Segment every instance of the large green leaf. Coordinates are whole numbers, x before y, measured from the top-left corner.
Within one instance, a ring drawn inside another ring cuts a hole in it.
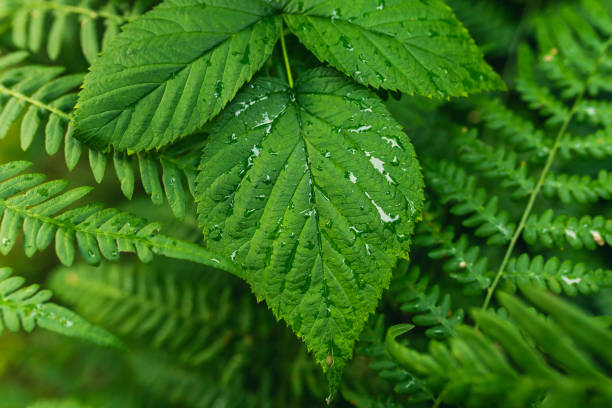
[[[283,318],[314,353],[334,385],[368,316],[375,308],[383,289],[388,286],[392,268],[398,257],[408,258],[410,236],[422,210],[423,184],[418,163],[409,139],[375,96],[331,69],[315,69],[302,74],[294,90],[278,79],[261,78],[246,88],[220,117],[205,148],[197,182],[198,213],[209,248],[226,254],[243,266],[246,278],[259,300],[264,299],[278,318]]]
[[[461,96],[471,92],[501,89],[505,87],[500,78],[484,61],[481,53],[467,31],[457,19],[450,8],[440,0],[292,0],[286,5],[284,18],[290,28],[299,38],[320,60],[325,61],[365,85],[433,97]]]
[[[141,151],[158,148],[192,132],[218,113],[235,95],[239,89],[263,64],[271,54],[280,32],[281,19],[274,8],[262,0],[166,0],[157,7],[126,26],[121,34],[116,37],[93,65],[90,74],[86,77],[76,113],[76,137],[96,149],[106,149],[112,145],[119,150]]]

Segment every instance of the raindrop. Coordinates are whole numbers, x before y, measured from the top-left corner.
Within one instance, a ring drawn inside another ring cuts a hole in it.
[[[238,142],[238,138],[236,134],[237,133],[232,133],[228,138],[227,144],[233,144]]]
[[[217,98],[219,98],[223,92],[224,86],[223,82],[221,80],[217,80],[216,84],[215,85],[214,96]]]
[[[332,12],[331,19],[332,23],[336,21],[336,20],[340,18],[341,14],[340,10],[338,9],[334,9]]]
[[[385,212],[383,208],[376,203],[366,191],[365,194],[378,211],[379,215],[380,218],[383,223],[394,223],[398,221],[399,219],[399,215],[393,216]]]
[[[382,137],[383,140],[390,144],[392,148],[401,148],[398,142],[395,138]]]
[[[355,129],[349,129],[348,131],[351,133],[360,133],[365,132],[373,128],[372,127],[371,125],[366,125]]]

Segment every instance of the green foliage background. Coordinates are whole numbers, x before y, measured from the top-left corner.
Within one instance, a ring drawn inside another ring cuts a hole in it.
[[[440,398],[443,381],[426,369],[418,372],[388,353],[385,340],[388,329],[395,324],[412,323],[418,327],[399,339],[425,355],[431,338],[441,341],[468,333],[461,323],[472,325],[486,318],[470,315],[469,310],[481,306],[537,177],[540,168],[567,111],[567,100],[572,97],[572,63],[583,58],[584,44],[576,42],[578,49],[560,50],[568,62],[529,78],[538,61],[557,58],[554,33],[564,15],[557,10],[578,10],[582,1],[531,1],[447,0],[509,89],[507,93],[440,100],[381,91],[379,95],[410,137],[425,173],[426,211],[410,253],[411,263],[401,261],[394,270],[392,284],[369,321],[345,370],[335,406],[382,407],[421,406],[486,406],[487,399]],[[43,407],[310,407],[323,405],[329,392],[327,382],[318,365],[283,321],[277,322],[264,303],[257,304],[248,285],[233,276],[190,263],[156,258],[152,264],[142,265],[136,256],[125,256],[116,264],[61,266],[50,248],[31,259],[18,250],[0,258],[0,266],[12,266],[15,274],[54,290],[54,302],[66,305],[125,341],[127,351],[108,349],[38,329],[31,334],[3,332],[0,338],[0,408]],[[612,179],[609,175],[612,151],[609,120],[611,87],[604,83],[610,73],[590,90],[602,117],[589,114],[589,106],[578,106],[570,134],[587,139],[595,130],[605,129],[594,148],[574,146],[569,138],[560,145],[560,160],[552,164],[555,174],[579,175],[580,179],[549,179],[532,212],[603,217],[603,228],[591,219],[581,219],[576,228],[600,228],[602,245],[594,235],[573,239],[546,235],[555,227],[531,218],[501,281],[501,288],[514,293],[520,285],[543,288],[572,297],[570,301],[597,316],[612,316],[610,261]],[[49,156],[40,137],[25,153],[21,149],[19,122],[11,127],[0,148],[0,163],[26,159],[50,179],[69,178],[73,186],[96,185],[89,198],[164,224],[164,234],[196,243],[201,237],[192,200],[172,200],[171,193],[160,207],[152,205],[140,183],[119,182],[110,163],[100,184],[84,159],[67,175],[62,152]],[[84,72],[96,53],[86,44],[81,52],[80,37],[89,23],[74,24],[56,60],[71,73]],[[14,50],[12,26],[11,0],[0,0],[0,49]],[[149,8],[155,1],[89,1],[92,10],[107,5],[118,17]],[[317,60],[292,36],[287,38],[297,72],[305,72]],[[285,76],[281,51],[278,46],[264,69],[281,78]],[[55,65],[41,43],[31,40],[27,47],[39,49],[27,61]],[[611,363],[594,351],[588,361],[600,367],[610,386]],[[491,308],[501,320],[515,322],[516,316],[509,318],[494,295]],[[490,390],[509,379],[491,375]],[[201,146],[188,140],[186,152],[200,150]],[[594,406],[604,406],[611,396],[609,390]],[[485,190],[487,198],[483,201],[472,183]],[[196,169],[198,157],[183,161]],[[101,34],[107,27],[100,23],[92,28]],[[562,230],[570,225],[563,219],[557,220]],[[536,406],[554,403],[541,397]],[[187,183],[190,174],[176,173]],[[566,282],[580,277],[580,286]],[[525,118],[508,117],[510,110]],[[571,398],[562,401],[573,407]],[[563,386],[572,389],[570,379]]]

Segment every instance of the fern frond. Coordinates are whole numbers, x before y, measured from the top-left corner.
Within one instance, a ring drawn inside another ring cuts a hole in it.
[[[133,14],[117,1],[105,2],[86,0],[10,0],[5,12],[12,21],[12,41],[17,48],[24,49],[37,53],[46,47],[46,52],[51,60],[56,60],[66,46],[70,44],[74,33],[79,33],[80,44],[83,55],[89,63],[93,62],[104,47],[119,31],[120,26],[127,22]]]
[[[589,176],[583,176],[563,174],[557,175],[550,172],[543,186],[543,192],[545,196],[552,197],[559,197],[563,203],[570,203],[574,201],[585,204],[588,203],[594,203],[601,199],[608,200],[612,197],[612,174],[605,170],[601,170],[596,180]]]
[[[168,257],[196,262],[229,271],[236,271],[232,262],[213,255],[200,246],[168,237],[157,233],[160,227],[157,223],[150,224],[136,216],[113,209],[103,209],[103,205],[93,204],[64,211],[89,192],[91,188],[83,187],[63,192],[68,185],[67,181],[57,180],[44,183],[45,176],[41,174],[20,174],[31,165],[26,162],[11,162],[0,167],[0,252],[5,255],[11,251],[16,243],[19,231],[23,229],[25,254],[31,258],[35,252],[45,250],[55,238],[55,251],[62,264],[69,266],[74,262],[76,246],[84,259],[91,264],[99,264],[102,259],[117,260],[121,252],[134,252],[144,262],[151,262],[154,253]]]
[[[70,115],[66,112],[71,110],[77,99],[77,94],[73,91],[82,83],[83,75],[70,75],[59,77],[64,68],[40,66],[15,66],[27,58],[27,54],[23,52],[19,52],[0,57],[0,68],[5,70],[0,76],[0,140],[5,137],[10,127],[25,113],[21,126],[21,147],[26,150],[31,144],[35,135],[44,124],[45,141],[46,149],[49,154],[55,154],[58,150],[65,135],[71,137]]]
[[[595,100],[583,99],[577,106],[576,110],[577,119],[595,126],[602,126],[607,128],[612,127],[612,104],[608,101]],[[612,79],[611,75],[610,79]]]
[[[612,245],[612,220],[606,218],[602,216],[585,216],[578,218],[565,215],[555,216],[553,210],[547,210],[542,215],[532,214],[527,220],[523,234],[523,237],[527,243],[532,245],[539,242],[547,247],[557,246],[563,250],[568,242],[572,248],[578,249],[585,248],[589,250],[594,250],[599,246]]]
[[[455,404],[470,407],[500,406],[505,407],[527,406],[544,401],[540,406],[576,408],[584,406],[604,408],[612,403],[612,379],[604,373],[612,366],[612,354],[609,347],[612,341],[612,332],[574,307],[550,294],[530,289],[522,290],[529,300],[554,318],[554,322],[535,313],[522,302],[507,294],[499,294],[499,300],[514,320],[515,324],[490,312],[477,310],[472,313],[481,330],[463,326],[458,328],[459,337],[450,339],[448,344],[432,342],[428,353],[422,353],[408,348],[397,342],[396,337],[412,329],[410,325],[393,326],[387,334],[387,347],[395,362],[425,382],[437,398],[438,403]],[[529,336],[530,342],[523,337],[522,331]]]
[[[519,48],[519,76],[517,80],[516,87],[524,101],[528,103],[529,107],[540,112],[543,116],[548,117],[548,125],[561,125],[568,116],[570,109],[554,95],[550,88],[539,84],[535,77],[533,67],[536,66],[536,59],[531,50],[528,46],[524,45]]]
[[[119,348],[123,347],[122,343],[108,332],[89,323],[84,319],[71,311],[48,301],[52,296],[52,292],[48,290],[40,290],[37,284],[24,287],[25,279],[17,276],[11,277],[12,270],[8,268],[0,268],[0,334],[6,329],[12,332],[16,332],[21,328],[27,332],[33,331],[36,326],[67,336],[79,338],[102,345]]]
[[[197,167],[205,140],[204,135],[194,135],[161,150],[153,152],[143,152],[133,155],[117,152],[109,155],[92,150],[89,151],[89,160],[91,169],[95,179],[99,183],[104,179],[108,161],[111,157],[115,174],[120,183],[122,192],[127,198],[131,199],[136,185],[136,178],[139,174],[144,191],[155,205],[162,205],[166,200],[176,218],[182,221],[185,217],[187,203],[193,200]]]
[[[599,159],[601,159],[612,156],[612,129],[603,129],[585,136],[574,136],[568,135],[561,140],[559,150],[562,157],[569,159],[575,155],[583,157],[593,157]]]
[[[166,148],[156,152],[139,153],[135,156],[138,163],[140,179],[146,193],[155,205],[162,205],[165,197],[174,215],[181,221],[185,218],[187,203],[193,199],[198,164],[200,159],[202,146],[205,142],[205,137],[201,134],[186,138]],[[122,164],[130,158],[120,153],[115,153],[114,158],[116,174],[121,183],[124,192],[130,192],[134,182],[133,166]]]
[[[241,327],[241,316],[249,314],[249,304],[245,304],[237,314],[231,302],[237,299],[236,293],[223,275],[209,276],[205,284],[186,278],[176,273],[166,274],[166,267],[176,269],[171,263],[164,267],[144,270],[131,265],[106,265],[102,268],[89,267],[85,265],[69,268],[58,268],[51,277],[50,286],[62,300],[72,305],[81,313],[93,321],[124,336],[147,339],[156,348],[172,351],[181,361],[190,366],[198,366],[210,361],[223,349],[234,343],[242,341],[247,334],[247,327]]]
[[[474,36],[480,47],[487,54],[496,54],[505,52],[511,44],[516,28],[516,22],[512,21],[511,15],[505,7],[504,3],[491,2],[487,0],[450,0],[446,2],[453,10]]]
[[[568,260],[562,262],[555,256],[545,261],[543,256],[539,255],[532,259],[526,254],[522,254],[517,258],[511,259],[504,276],[506,288],[514,292],[517,286],[523,287],[528,284],[543,289],[547,289],[558,294],[562,292],[570,296],[576,296],[579,292],[586,295],[596,293],[602,288],[612,286],[612,270],[596,269],[589,269],[582,263],[574,263]]]
[[[138,352],[130,356],[130,365],[139,383],[147,390],[153,393],[157,399],[168,402],[173,406],[210,407],[239,408],[260,408],[265,401],[265,397],[259,398],[251,393],[247,393],[242,387],[231,382],[227,374],[232,371],[230,367],[224,367],[223,373],[210,370],[202,372],[184,368],[168,357],[162,358],[157,354],[153,355],[148,353]]]
[[[542,57],[541,68],[558,87],[563,89],[562,96],[566,98],[574,98],[581,93],[585,85],[585,79],[591,76],[593,72],[598,71],[588,82],[588,92],[594,95],[606,90],[609,85],[600,88],[603,78],[609,78],[610,73],[601,69],[601,56],[608,47],[609,23],[604,22],[603,16],[610,16],[610,11],[603,8],[595,1],[583,1],[578,5],[560,4],[536,18],[535,23],[538,41]],[[599,16],[592,12],[597,8],[603,13]]]
[[[388,352],[385,342],[385,334],[384,316],[378,316],[365,330],[360,339],[360,345],[359,354],[368,358],[370,362],[368,367],[377,373],[378,376],[393,386],[393,391],[401,396],[409,396],[410,400],[416,403],[421,403],[434,398],[428,390],[425,382],[411,374],[411,373],[397,364]],[[398,405],[389,391],[385,396],[385,401],[377,401],[376,406],[366,403],[362,406],[373,406],[378,408],[389,407],[397,407]],[[353,402],[360,400],[359,396],[349,390],[345,387],[342,392],[346,400]],[[370,402],[370,398],[366,398],[367,402]],[[363,405],[355,404],[356,406],[360,407]]]
[[[485,189],[476,187],[476,177],[468,176],[463,168],[457,167],[454,163],[443,161],[438,164],[426,166],[425,173],[429,186],[433,188],[443,203],[452,202],[451,213],[458,215],[470,215],[462,224],[468,227],[477,227],[474,235],[488,238],[487,243],[491,245],[501,245],[509,242],[516,227],[509,219],[509,214],[505,211],[498,211],[498,197],[488,199]]]
[[[480,248],[470,244],[469,237],[465,234],[461,235],[459,239],[455,240],[455,234],[451,226],[443,230],[441,226],[430,213],[425,213],[423,222],[419,226],[414,241],[416,246],[436,247],[428,252],[428,256],[433,259],[443,259],[444,263],[443,268],[446,272],[450,272],[450,277],[464,284],[470,284],[469,288],[476,291],[485,289],[491,284],[490,273],[488,266],[488,259],[480,255]]]
[[[454,138],[453,142],[457,145],[461,160],[472,165],[477,170],[481,172],[485,177],[501,179],[500,187],[514,190],[512,194],[512,198],[519,199],[529,195],[533,192],[536,182],[528,173],[526,163],[520,161],[514,152],[508,152],[503,145],[495,149],[478,139],[477,131],[475,130],[463,132],[461,136]]]
[[[451,312],[451,298],[448,293],[441,296],[439,284],[430,285],[430,276],[422,275],[419,267],[413,267],[402,276],[394,280],[392,287],[394,294],[394,300],[401,303],[401,310],[412,315],[412,320],[415,325],[427,327],[425,333],[430,338],[441,339],[456,335],[456,327],[463,322],[464,314],[462,309]]]
[[[567,241],[572,247],[594,249],[611,241],[610,221],[603,217],[565,215],[555,218],[553,212],[549,210],[540,217],[532,214],[537,199],[542,189],[549,196],[559,196],[563,202],[593,202],[609,197],[607,171],[601,172],[598,181],[576,175],[550,175],[559,151],[571,157],[572,152],[590,157],[591,149],[594,157],[606,158],[606,148],[593,146],[593,142],[600,143],[609,130],[607,118],[600,117],[597,109],[601,110],[604,117],[608,102],[597,94],[605,88],[599,87],[599,79],[612,74],[608,56],[612,43],[612,30],[597,13],[593,14],[592,9],[598,9],[603,16],[612,17],[612,9],[599,0],[583,0],[570,7],[565,3],[552,5],[544,18],[535,20],[539,52],[537,57],[528,44],[523,44],[519,50],[519,59],[517,89],[529,106],[547,119],[548,127],[556,127],[556,133],[547,158],[520,218],[520,222],[511,239],[492,285],[488,290],[483,307],[487,308],[497,285],[502,278],[521,235],[528,244],[539,242],[548,247],[557,246],[563,249]],[[571,138],[570,133],[586,134],[583,147],[579,138]],[[485,166],[480,166],[483,170],[488,171]]]
[[[519,151],[529,152],[533,152],[533,159],[538,160],[544,159],[550,152],[550,147],[542,130],[536,129],[532,122],[520,116],[507,107],[499,98],[480,98],[476,100],[476,106],[486,127],[499,133],[505,140]]]

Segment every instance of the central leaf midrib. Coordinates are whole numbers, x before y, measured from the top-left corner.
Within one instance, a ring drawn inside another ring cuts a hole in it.
[[[325,258],[323,252],[323,243],[321,237],[322,235],[320,227],[319,213],[317,203],[315,188],[316,183],[314,175],[311,168],[311,163],[307,160],[308,173],[311,180],[310,184],[312,200],[315,211],[315,224],[317,233],[316,238],[318,242],[318,250],[321,261],[322,277],[323,287],[324,291],[329,291],[325,268]],[[307,157],[309,156],[308,149],[308,142],[303,130],[304,129],[301,112],[301,106],[298,101],[298,96],[299,92],[291,90],[293,98],[292,99],[296,109],[296,115],[298,122],[300,137],[304,147]],[[325,307],[329,309],[330,307],[329,297],[322,293],[321,297],[325,303]],[[325,316],[326,325],[331,332],[331,316]],[[329,349],[333,351],[333,343],[336,336],[330,336],[330,344],[328,344]],[[346,295],[346,290],[342,285],[341,281],[336,278],[336,280]],[[309,336],[310,337],[316,325],[310,327]],[[329,266],[327,269],[331,275],[335,275]],[[351,303],[352,311],[355,307]],[[342,314],[341,310],[337,308],[338,312]],[[319,319],[319,314],[316,318]],[[347,296],[349,300],[351,298]]]

